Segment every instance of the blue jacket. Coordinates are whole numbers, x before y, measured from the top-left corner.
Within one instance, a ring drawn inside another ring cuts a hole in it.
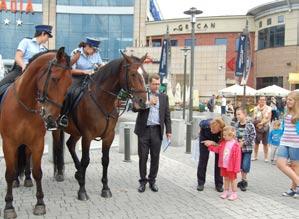
[[[269,133],[268,138],[269,145],[270,144],[275,146],[279,146],[280,144],[280,140],[283,133],[283,130],[281,129],[275,129],[277,130],[273,130]]]

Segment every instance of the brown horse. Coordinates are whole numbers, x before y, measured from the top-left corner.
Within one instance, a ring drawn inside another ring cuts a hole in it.
[[[23,74],[8,88],[7,93],[3,98],[1,106],[0,119],[0,130],[3,141],[3,148],[6,165],[6,171],[5,176],[7,183],[7,191],[5,199],[6,204],[4,211],[4,218],[13,218],[17,217],[13,204],[12,184],[16,174],[17,156],[17,150],[20,145],[24,144],[28,147],[32,154],[33,176],[36,182],[37,190],[36,194],[37,202],[33,211],[34,215],[41,215],[46,213],[45,205],[43,199],[44,195],[43,193],[41,179],[42,179],[41,160],[44,148],[44,137],[46,132],[45,125],[45,121],[50,121],[55,122],[59,116],[66,92],[71,83],[71,68],[69,56],[64,51],[63,47],[56,52],[51,51],[38,54],[31,59]]]
[[[132,99],[134,107],[138,109],[146,107],[147,94],[143,77],[139,70],[145,60],[146,55],[140,59],[135,57],[122,54],[123,58],[112,61],[99,69],[92,77],[91,81],[80,102],[70,116],[70,122],[65,131],[71,135],[66,144],[70,152],[77,170],[75,176],[79,184],[80,188],[78,192],[78,200],[87,200],[88,196],[85,187],[85,173],[90,161],[89,152],[91,141],[97,137],[101,137],[102,141],[102,164],[103,168],[102,181],[103,185],[101,197],[111,197],[112,195],[108,185],[107,170],[109,163],[109,151],[115,135],[115,127],[119,116],[115,106],[117,95],[122,88]],[[62,138],[63,132],[57,131],[53,131],[53,141],[54,161],[57,165],[54,168],[56,180],[63,181],[63,154],[61,150],[63,146]],[[82,157],[80,162],[75,151],[76,142],[82,137]]]

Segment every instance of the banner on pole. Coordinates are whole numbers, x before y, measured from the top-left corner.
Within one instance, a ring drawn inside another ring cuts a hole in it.
[[[236,63],[236,67],[235,76],[239,77],[243,76],[245,68],[246,61],[245,58],[245,49],[247,38],[247,36],[245,35],[241,35],[239,38],[239,43],[237,57]]]
[[[168,70],[168,63],[169,43],[167,39],[164,39],[163,42],[161,51],[160,64],[159,69],[159,73],[161,80],[162,84],[164,78],[167,78]]]

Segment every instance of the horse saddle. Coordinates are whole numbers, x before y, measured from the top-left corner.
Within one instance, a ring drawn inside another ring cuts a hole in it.
[[[84,93],[90,82],[90,80],[89,75],[85,75],[79,77],[77,76],[73,77],[73,82],[70,88],[68,89],[66,97],[64,101],[63,108],[63,109],[66,108],[67,109],[67,113],[71,113],[76,107],[80,101],[83,96]]]

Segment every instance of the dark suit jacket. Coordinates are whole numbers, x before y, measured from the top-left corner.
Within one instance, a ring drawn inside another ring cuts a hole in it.
[[[160,127],[161,132],[160,137],[162,141],[163,137],[164,129],[164,123],[166,128],[166,133],[171,133],[171,121],[170,116],[169,105],[168,96],[165,94],[160,94],[158,95],[159,99],[159,107]],[[142,110],[137,110],[138,114],[135,127],[135,131],[133,132],[139,136],[141,135],[146,132],[145,131],[147,125],[147,121],[149,113],[149,107],[148,109]]]

